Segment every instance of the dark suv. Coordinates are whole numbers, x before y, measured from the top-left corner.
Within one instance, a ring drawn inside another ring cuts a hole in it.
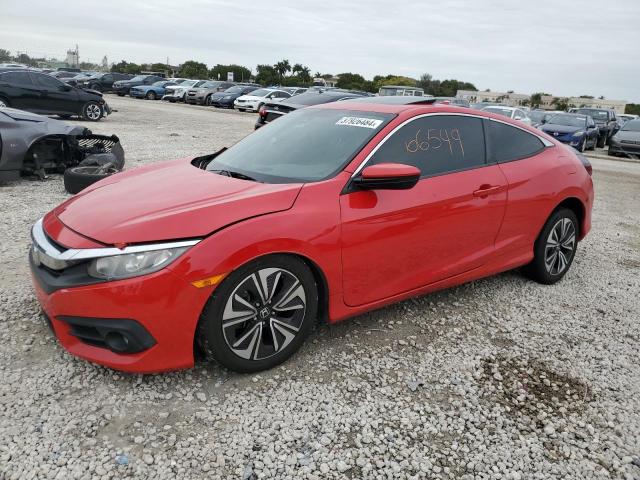
[[[64,118],[74,116],[81,116],[84,120],[97,121],[111,112],[100,92],[87,91],[77,87],[66,84],[49,75],[31,71],[16,70],[0,73],[0,107],[11,107],[45,115],[58,115]]]
[[[80,87],[105,92],[113,91],[114,82],[130,80],[135,76],[130,74],[114,73],[108,72],[110,73],[100,73],[83,79],[77,80],[76,85]]]
[[[162,77],[154,75],[139,75],[127,80],[121,80],[114,82],[112,88],[114,92],[118,94],[118,96],[123,96],[127,95],[132,87],[147,85],[150,85],[158,81],[165,80]]]
[[[569,110],[572,113],[576,113],[584,115],[591,116],[595,122],[598,129],[598,136],[597,147],[602,148],[606,145],[614,134],[618,131],[619,127],[615,111],[610,109],[596,108],[573,108]]]

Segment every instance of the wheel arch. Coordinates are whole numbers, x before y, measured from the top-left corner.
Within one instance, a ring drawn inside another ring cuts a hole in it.
[[[562,208],[567,208],[575,213],[578,220],[580,231],[578,237],[581,239],[585,230],[586,208],[583,202],[579,198],[571,196],[573,197],[568,197],[561,201],[552,211],[549,216],[553,214],[556,211]]]

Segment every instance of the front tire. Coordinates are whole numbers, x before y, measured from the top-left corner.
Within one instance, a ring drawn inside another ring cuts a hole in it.
[[[578,151],[582,153],[584,152],[586,148],[586,144],[587,142],[586,138],[584,138],[578,147]]]
[[[534,245],[534,258],[531,263],[524,268],[524,273],[536,282],[549,285],[560,281],[570,268],[576,253],[579,233],[579,223],[576,215],[572,210],[565,208],[560,208],[550,216]]]
[[[146,98],[149,100],[156,100],[156,93],[154,91],[150,91],[146,94]]]
[[[93,121],[99,121],[103,114],[102,108],[96,101],[91,101],[84,104],[81,112],[81,116],[84,120]]]
[[[272,368],[286,360],[298,350],[311,331],[316,320],[318,301],[318,291],[312,272],[302,260],[289,255],[273,254],[250,262],[231,273],[214,292],[202,313],[197,333],[197,340],[205,354],[229,369],[240,372],[255,372]]]

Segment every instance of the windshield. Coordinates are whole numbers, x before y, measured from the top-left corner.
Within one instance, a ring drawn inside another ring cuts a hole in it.
[[[136,76],[133,78],[129,80],[133,82],[136,81],[142,81],[147,77],[145,76]]]
[[[558,114],[550,117],[547,123],[550,124],[575,127],[585,127],[586,125],[587,117],[582,115],[578,116],[565,114]]]
[[[392,114],[370,112],[339,110],[301,109],[284,116],[271,124],[256,131],[219,155],[207,166],[207,170],[240,174],[261,182],[272,183],[292,183],[317,181],[331,177],[341,170],[384,125],[393,118]]]
[[[631,120],[626,123],[625,124],[622,128],[621,131],[625,131],[640,132],[640,119],[635,119],[637,120]]]
[[[235,93],[241,93],[245,87],[238,86],[234,86],[225,90],[224,93],[234,94]]]
[[[212,82],[206,81],[208,82],[204,82],[201,86],[200,84],[199,88],[207,89],[205,88],[217,88],[220,84],[222,82]]]
[[[272,90],[266,89],[259,89],[249,93],[253,96],[263,97],[267,95],[272,92]]]
[[[529,111],[529,116],[533,122],[540,122],[544,119],[547,114],[546,112],[542,111],[532,111],[530,113]]]
[[[195,85],[199,82],[195,80],[188,80],[183,82],[179,85],[182,87],[190,87]]]
[[[157,81],[152,84],[153,86],[157,86],[161,87],[171,82],[165,81]]]
[[[588,109],[578,109],[574,112],[590,116],[597,121],[608,121],[608,112],[604,110]]]
[[[482,111],[487,111],[489,112],[498,114],[511,118],[512,113],[513,111],[509,109],[505,108],[495,107],[487,107],[482,109],[484,110]]]

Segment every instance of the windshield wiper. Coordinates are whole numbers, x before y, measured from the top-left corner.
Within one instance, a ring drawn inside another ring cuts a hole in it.
[[[241,173],[229,170],[210,170],[210,171],[221,175],[230,177],[244,180],[257,182],[258,181],[254,178],[249,176]]]

